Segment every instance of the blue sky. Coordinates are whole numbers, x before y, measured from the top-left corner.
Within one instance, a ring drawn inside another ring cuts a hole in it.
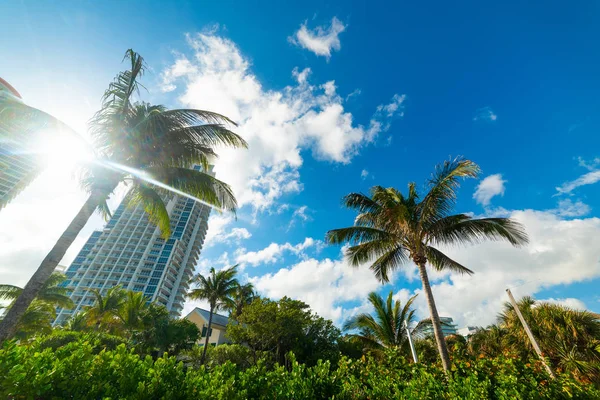
[[[363,302],[369,290],[394,291],[401,301],[420,291],[413,267],[395,273],[393,284],[380,287],[366,268],[355,271],[346,266],[339,249],[322,245],[326,230],[352,224],[353,214],[340,208],[340,198],[351,191],[366,191],[374,184],[405,189],[409,180],[422,184],[438,162],[460,154],[477,162],[483,170],[481,179],[463,182],[456,211],[515,217],[525,224],[532,239],[529,247],[516,251],[498,243],[447,251],[477,272],[472,278],[434,274],[434,289],[441,311],[465,325],[490,323],[504,300],[504,289],[600,311],[597,287],[600,282],[600,216],[597,205],[600,198],[599,80],[600,58],[595,50],[600,31],[598,5],[591,3],[570,7],[562,2],[444,3],[306,2],[77,2],[25,1],[5,6],[0,17],[0,36],[12,39],[0,41],[0,74],[20,91],[26,101],[65,120],[85,135],[85,122],[98,106],[104,88],[122,67],[121,58],[127,47],[142,53],[148,65],[143,99],[173,107],[198,107],[224,113],[240,123],[239,132],[251,143],[248,152],[224,152],[216,167],[218,175],[233,186],[241,205],[237,221],[227,215],[214,215],[198,270],[241,262],[244,278],[252,281],[263,294],[275,297],[287,295],[305,300],[317,311],[339,323],[355,312],[369,309]],[[0,271],[10,281],[23,284],[84,199],[70,175],[56,168],[47,172],[0,215],[2,253]],[[68,264],[91,231],[103,223],[95,217],[64,261]],[[424,298],[416,305],[425,316]]]

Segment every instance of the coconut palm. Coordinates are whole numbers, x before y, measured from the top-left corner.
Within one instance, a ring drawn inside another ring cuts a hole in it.
[[[358,266],[368,263],[377,278],[382,282],[387,282],[391,272],[412,260],[417,265],[434,327],[434,332],[443,367],[447,372],[449,368],[449,355],[442,331],[440,320],[427,274],[427,264],[439,271],[446,270],[463,274],[473,274],[471,270],[444,254],[437,246],[477,243],[485,239],[504,240],[516,246],[527,244],[527,237],[521,225],[509,218],[488,218],[478,219],[466,214],[452,215],[461,178],[478,177],[479,167],[471,161],[458,158],[438,165],[428,184],[428,192],[421,198],[415,184],[410,182],[406,196],[394,188],[372,187],[370,196],[360,193],[352,193],[344,197],[342,204],[359,212],[352,227],[332,230],[327,233],[327,241],[331,244],[351,243],[345,253],[351,265]]]
[[[209,318],[202,358],[200,362],[204,363],[210,335],[213,315],[217,311],[225,309],[232,309],[235,304],[233,298],[239,283],[235,277],[237,274],[237,264],[232,267],[218,271],[212,268],[207,276],[198,274],[192,278],[192,283],[197,286],[189,292],[188,297],[191,299],[208,301],[209,305]]]
[[[242,312],[244,307],[252,302],[257,296],[254,290],[254,286],[250,283],[242,284],[238,283],[232,297],[234,303],[232,309],[229,309],[230,313],[233,318],[237,318]]]
[[[88,320],[88,324],[95,325],[97,330],[103,327],[108,330],[114,330],[120,321],[118,316],[128,296],[126,291],[120,286],[116,286],[109,289],[104,293],[98,289],[91,290],[95,297],[95,301],[93,305],[86,308],[85,310]]]
[[[140,87],[138,80],[144,70],[144,63],[141,56],[129,49],[125,57],[130,63],[130,69],[118,74],[103,96],[101,108],[90,121],[89,129],[96,146],[97,160],[85,169],[81,183],[89,193],[89,197],[57,242],[42,262],[5,318],[0,324],[0,342],[11,336],[18,321],[92,214],[97,210],[109,215],[106,201],[120,183],[127,182],[131,188],[128,200],[130,205],[142,205],[152,222],[158,225],[165,238],[170,234],[168,213],[165,205],[166,189],[189,195],[220,209],[235,211],[236,200],[229,186],[215,178],[207,172],[212,158],[216,157],[214,146],[246,147],[245,141],[226,127],[235,125],[232,121],[222,115],[206,111],[191,109],[169,110],[162,106],[154,106],[144,103],[134,103],[133,99]],[[191,169],[199,164],[203,170]]]
[[[410,325],[413,321],[415,312],[411,307],[416,296],[411,297],[403,307],[399,300],[393,301],[393,291],[390,291],[385,301],[377,292],[371,292],[368,296],[369,301],[374,309],[374,315],[364,313],[355,316],[348,320],[344,325],[344,330],[357,330],[358,333],[348,335],[352,338],[360,342],[368,349],[372,351],[378,352],[386,348],[402,348],[404,351],[408,340],[407,335],[408,333],[405,324]]]

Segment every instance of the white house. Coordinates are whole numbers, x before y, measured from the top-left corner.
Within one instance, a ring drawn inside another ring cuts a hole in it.
[[[183,318],[192,322],[197,326],[201,333],[201,337],[198,344],[204,345],[207,332],[209,335],[209,344],[215,345],[230,343],[229,339],[225,337],[226,330],[229,319],[225,316],[213,313],[211,329],[209,333],[207,331],[210,311],[200,308],[196,308]]]

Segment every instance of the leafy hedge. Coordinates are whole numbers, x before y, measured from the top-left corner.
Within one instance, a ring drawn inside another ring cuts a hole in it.
[[[376,361],[369,358],[354,360],[343,358],[337,368],[330,368],[329,362],[318,362],[314,367],[307,367],[296,362],[292,354],[288,360],[289,368],[279,367],[269,369],[261,362],[243,371],[229,362],[209,369],[187,369],[173,357],[165,356],[154,361],[151,357],[142,358],[121,344],[114,350],[96,351],[98,342],[81,339],[55,349],[43,347],[37,342],[25,347],[8,341],[0,351],[0,398],[27,399],[89,398],[150,399],[425,399],[557,399],[565,398],[584,399],[600,399],[600,392],[592,386],[585,386],[566,376],[561,376],[555,381],[548,380],[539,366],[526,364],[514,358],[481,359],[454,363],[452,377],[447,380],[439,366],[407,363],[403,358],[388,354],[385,359]]]

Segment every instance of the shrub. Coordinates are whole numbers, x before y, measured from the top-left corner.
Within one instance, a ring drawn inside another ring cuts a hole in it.
[[[292,354],[287,354],[286,365],[268,368],[262,360],[245,370],[238,369],[230,360],[210,368],[187,369],[173,357],[166,355],[155,360],[148,356],[143,358],[122,344],[111,350],[104,349],[98,352],[91,341],[83,337],[54,349],[41,339],[27,346],[7,341],[0,350],[0,398],[22,399],[89,398],[150,399],[323,399],[327,398],[344,399],[594,399],[600,399],[600,393],[597,387],[580,383],[567,375],[561,375],[555,380],[549,380],[538,364],[525,364],[517,358],[505,357],[490,359],[454,359],[451,376],[447,377],[437,364],[415,364],[389,353],[378,359],[364,357],[354,360],[342,358],[335,370],[328,361],[319,361],[312,367],[297,362]]]
[[[99,332],[98,333],[54,330],[52,334],[43,337],[38,341],[40,350],[48,348],[55,350],[72,342],[81,341],[87,341],[91,343],[96,351],[97,352],[104,349],[111,350],[115,350],[119,344],[128,344],[127,340],[121,337]]]

